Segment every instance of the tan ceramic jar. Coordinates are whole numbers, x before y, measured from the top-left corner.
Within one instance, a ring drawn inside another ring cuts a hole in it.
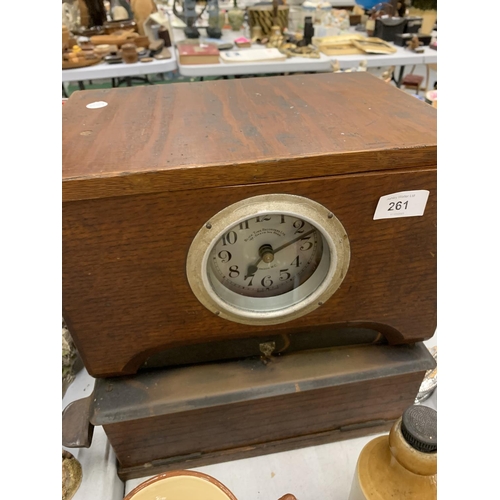
[[[371,440],[362,450],[359,457],[350,493],[349,500],[384,500],[395,499],[416,500],[437,500],[437,459],[436,412],[429,407],[415,405],[407,409],[402,417],[394,424],[389,434]]]
[[[128,43],[123,45],[122,46],[121,48],[123,61],[128,64],[138,62],[138,57],[137,50],[135,44]]]

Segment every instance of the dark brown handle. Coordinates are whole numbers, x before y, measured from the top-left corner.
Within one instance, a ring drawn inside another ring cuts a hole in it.
[[[94,425],[90,423],[90,416],[91,400],[92,396],[74,401],[66,406],[62,414],[62,445],[69,448],[89,448],[91,444],[94,430]]]

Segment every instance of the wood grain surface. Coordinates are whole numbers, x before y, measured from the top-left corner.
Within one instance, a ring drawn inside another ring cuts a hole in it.
[[[436,323],[436,168],[338,176],[309,180],[88,200],[63,204],[63,315],[88,371],[93,377],[134,373],[150,354],[172,347],[219,340],[263,336],[268,334],[299,333],[313,326],[343,324],[381,328],[390,342],[399,343],[428,339],[434,334]],[[199,229],[215,214],[227,205],[251,196],[270,193],[286,193],[306,196],[324,205],[338,217],[349,235],[351,250],[351,262],[346,276],[338,291],[321,307],[309,314],[292,322],[271,327],[242,325],[219,318],[202,306],[190,289],[186,275],[186,257],[191,242]],[[428,189],[430,194],[424,216],[392,219],[372,220],[380,196],[410,189]]]
[[[104,425],[104,429],[117,456],[120,466],[124,468],[143,466],[160,460],[165,471],[169,465],[178,467],[186,460],[195,459],[197,466],[204,464],[203,458],[209,461],[217,457],[219,461],[236,459],[233,452],[254,451],[255,455],[265,453],[265,442],[272,453],[281,442],[284,446],[288,442],[289,449],[310,445],[319,438],[325,441],[343,438],[333,432],[365,422],[377,422],[397,419],[413,401],[423,378],[424,371],[404,375],[373,380],[275,397],[200,410],[194,409],[173,415],[157,416],[133,421]],[[370,433],[370,426],[361,426],[361,435]]]
[[[363,326],[381,331],[391,343],[404,343],[431,338],[436,326],[436,110],[367,74],[303,75],[75,92],[63,109],[63,315],[90,375],[100,377],[134,373],[150,355],[175,347],[274,334],[307,332],[328,325]],[[210,218],[226,206],[252,196],[273,193],[299,194],[322,204],[335,214],[350,236],[351,264],[341,288],[320,308],[292,322],[270,327],[239,325],[214,316],[200,304],[192,292],[186,278],[186,258],[193,237]],[[380,196],[417,188],[431,191],[423,217],[372,220]],[[101,109],[87,109],[86,104],[102,99],[109,104]]]
[[[122,481],[139,478],[174,470],[181,468],[195,468],[237,460],[288,451],[307,447],[314,446],[383,433],[388,433],[396,419],[391,420],[366,422],[366,425],[352,426],[313,434],[253,445],[205,453],[199,453],[156,460],[135,466],[124,467],[118,463],[117,473]]]
[[[436,110],[367,73],[344,73],[288,76],[98,90],[73,93],[63,109],[63,201],[167,191],[279,181],[351,173],[436,165]],[[108,105],[98,109],[88,109],[86,104],[104,100]]]

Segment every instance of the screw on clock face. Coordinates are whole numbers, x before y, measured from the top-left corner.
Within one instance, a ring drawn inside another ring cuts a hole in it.
[[[266,244],[261,246],[259,250],[259,259],[253,264],[249,265],[247,271],[247,275],[254,274],[258,269],[258,264],[262,261],[269,263],[274,260],[274,255],[282,250],[315,232],[317,230],[314,228],[309,231],[282,245],[276,249],[273,249],[271,245]]]

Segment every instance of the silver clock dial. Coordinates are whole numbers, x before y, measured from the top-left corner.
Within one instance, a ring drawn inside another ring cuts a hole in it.
[[[212,278],[217,280],[226,288],[242,296],[259,298],[274,297],[288,292],[300,286],[310,278],[318,266],[323,254],[323,240],[321,234],[312,224],[297,217],[279,213],[251,217],[229,228],[216,243],[211,252],[209,259]]]
[[[300,196],[285,194],[269,194],[251,197],[229,205],[207,219],[192,241],[187,257],[186,268],[187,279],[194,294],[203,305],[220,318],[251,325],[270,325],[286,322],[307,314],[324,305],[326,300],[338,289],[346,274],[350,259],[349,239],[340,221],[324,206],[310,199]]]

